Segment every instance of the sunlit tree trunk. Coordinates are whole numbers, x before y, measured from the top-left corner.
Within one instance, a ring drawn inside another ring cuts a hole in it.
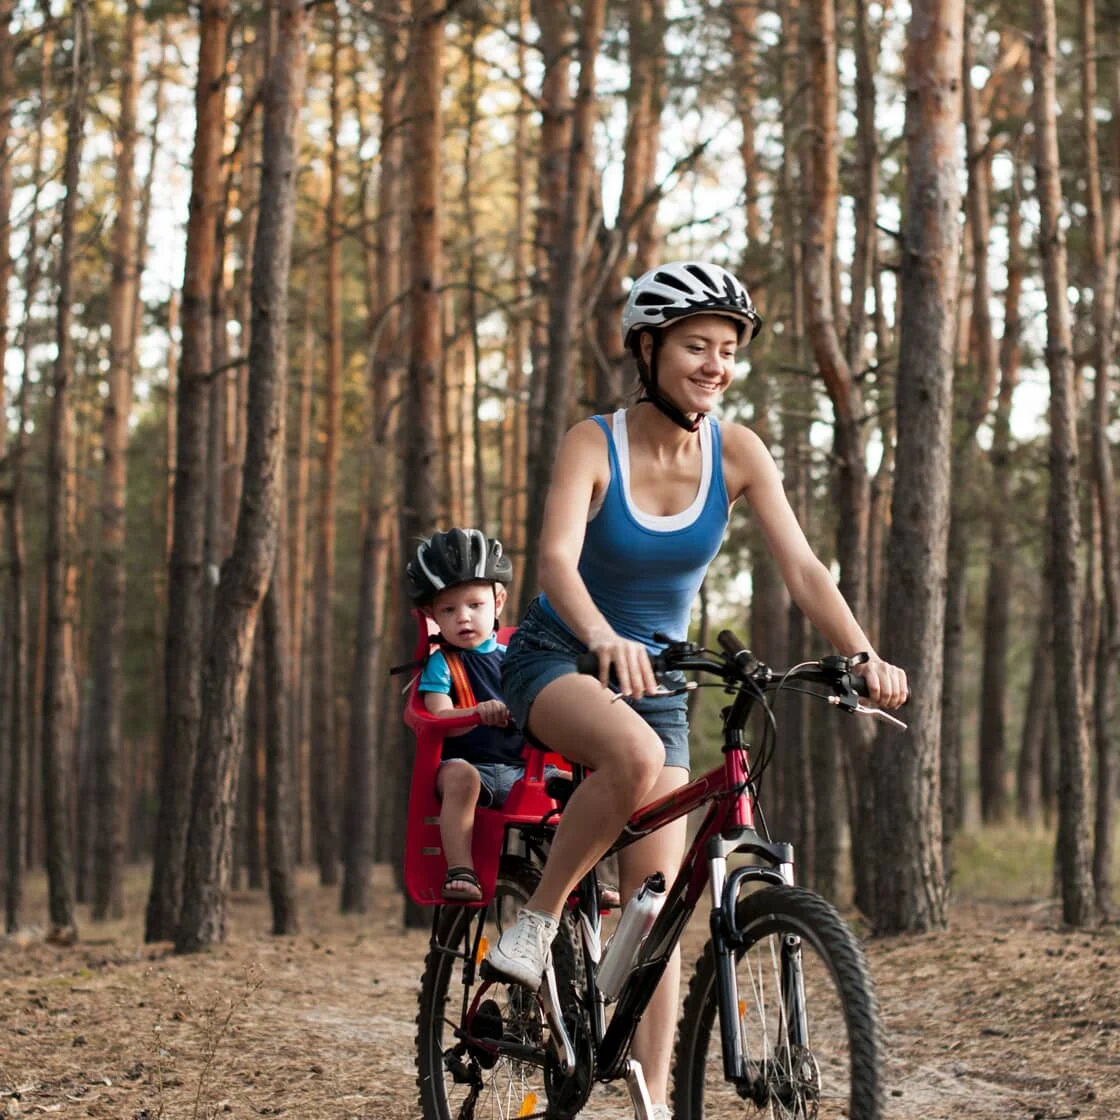
[[[1040,244],[1047,309],[1046,361],[1050,372],[1050,491],[1049,512],[1053,570],[1051,608],[1053,613],[1055,696],[1059,734],[1059,775],[1056,859],[1064,920],[1071,926],[1082,926],[1092,919],[1094,911],[1088,827],[1088,742],[1082,682],[1079,583],[1079,541],[1077,404],[1075,392],[1067,275],[1066,240],[1062,220],[1062,196],[1057,130],[1057,104],[1055,66],[1057,43],[1053,0],[1033,0],[1034,31],[1031,52],[1038,199],[1040,208]]]
[[[48,61],[55,40],[49,23],[40,31],[38,58],[40,79],[32,126],[30,165],[31,196],[28,204],[21,279],[24,296],[23,317],[14,347],[22,356],[22,368],[16,405],[17,427],[8,447],[10,491],[4,510],[7,555],[5,647],[2,659],[8,712],[5,742],[0,742],[0,751],[7,754],[6,848],[0,854],[5,863],[4,891],[5,931],[12,932],[19,928],[23,901],[23,878],[32,811],[28,795],[32,777],[33,718],[28,696],[28,623],[26,577],[26,555],[24,531],[26,423],[29,412],[31,322],[41,277],[39,268],[42,176],[45,142],[43,126],[48,114]],[[9,31],[10,11],[2,20]],[[11,70],[0,67],[0,74],[11,74]],[[7,221],[6,210],[0,216]]]
[[[292,445],[293,465],[288,476],[293,479],[290,496],[289,539],[289,566],[290,600],[289,605],[290,649],[289,685],[291,700],[290,712],[293,765],[295,855],[298,864],[310,851],[311,796],[310,787],[310,739],[306,732],[309,722],[308,704],[304,702],[306,692],[304,640],[306,612],[308,522],[311,466],[312,392],[315,364],[315,341],[314,318],[316,307],[314,284],[310,282],[311,268],[305,271],[303,337],[300,376],[294,413],[297,427]]]
[[[650,196],[655,183],[655,158],[660,146],[660,103],[658,88],[665,49],[665,23],[664,0],[628,0],[628,66],[630,83],[627,93],[627,116],[623,160],[623,178],[615,227],[606,232],[604,274],[595,307],[597,341],[593,382],[588,391],[597,412],[606,412],[620,405],[629,387],[623,382],[624,350],[619,323],[625,298],[622,282],[632,268],[640,218],[647,208],[655,209]]]
[[[519,106],[514,125],[512,152],[512,173],[515,185],[514,224],[510,232],[508,253],[512,272],[512,304],[507,327],[507,381],[502,433],[502,499],[500,522],[501,539],[513,562],[513,579],[508,591],[511,607],[521,602],[521,560],[525,545],[524,535],[527,441],[526,365],[529,352],[529,324],[528,225],[529,189],[528,177],[530,93],[528,83],[528,64],[525,38],[530,22],[529,0],[518,0],[517,72],[520,86]]]
[[[555,273],[551,281],[548,308],[549,335],[547,373],[539,438],[532,443],[527,518],[527,544],[522,588],[536,587],[539,537],[543,521],[544,502],[556,454],[568,421],[575,340],[579,315],[584,236],[587,224],[589,186],[591,181],[593,129],[597,107],[595,101],[595,67],[603,27],[605,0],[584,0],[578,45],[579,77],[571,134],[566,201],[563,221],[556,244]]]
[[[440,296],[442,269],[440,237],[441,221],[440,199],[442,122],[440,95],[442,87],[444,36],[444,10],[439,0],[419,0],[415,3],[409,54],[412,96],[407,115],[412,121],[409,153],[411,184],[409,243],[406,258],[410,264],[408,366],[404,384],[403,443],[399,545],[402,564],[406,562],[418,539],[432,532],[439,502],[435,487],[436,446],[433,438],[442,354]],[[409,769],[398,754],[391,769],[386,768],[384,775],[396,791],[393,807],[394,864],[401,875],[408,791]],[[401,652],[410,653],[415,643],[415,623],[409,612],[401,610],[397,642]],[[426,918],[417,906],[405,898],[405,925],[425,924]]]
[[[876,119],[876,77],[879,55],[879,28],[869,12],[866,0],[856,0],[854,18],[856,69],[856,172],[853,193],[855,217],[855,238],[851,280],[851,297],[845,349],[848,366],[861,374],[866,362],[867,319],[866,296],[877,261],[879,182],[880,177],[879,136]]]
[[[224,0],[204,0],[201,8],[198,72],[196,91],[196,127],[182,305],[182,350],[178,376],[174,518],[169,577],[163,725],[160,746],[159,808],[153,871],[144,932],[147,941],[170,940],[174,935],[180,907],[194,765],[202,711],[201,679],[204,618],[202,607],[211,354],[210,288],[216,244],[216,219],[221,200],[220,161],[224,128],[225,64],[228,12]]]
[[[70,661],[73,619],[68,613],[71,562],[68,515],[74,481],[73,402],[74,353],[71,332],[78,193],[92,50],[87,0],[76,0],[73,9],[71,49],[72,82],[68,112],[61,223],[61,247],[57,266],[56,347],[48,435],[45,568],[46,582],[46,620],[42,706],[42,777],[47,848],[48,904],[52,936],[67,939],[76,936],[69,766],[75,714],[70,705],[69,683],[73,668]]]
[[[394,532],[399,516],[398,499],[404,492],[396,471],[402,406],[403,341],[401,337],[402,259],[403,149],[402,136],[405,36],[388,28],[385,33],[382,54],[380,171],[377,200],[376,284],[378,313],[370,342],[373,363],[374,411],[378,419],[374,433],[373,474],[379,490],[370,489],[370,498],[379,502],[374,520],[375,534],[373,564],[381,575],[372,581],[376,597],[372,622],[376,639],[376,674],[378,703],[371,721],[377,729],[376,746],[377,765],[375,859],[396,859],[397,837],[387,841],[383,822],[399,819],[392,802],[398,795],[394,764],[399,763],[402,729],[397,720],[396,692],[387,673],[388,657],[395,647],[396,622],[390,606],[399,602],[400,594]],[[396,6],[394,10],[409,11],[408,6]]]
[[[175,939],[178,953],[202,950],[223,939],[230,867],[232,816],[243,741],[245,698],[250,676],[257,617],[272,576],[282,520],[286,418],[288,287],[295,206],[295,137],[306,72],[305,7],[297,0],[283,0],[276,51],[266,88],[261,203],[253,260],[249,398],[246,452],[236,539],[219,586],[204,683],[204,706],[185,866],[182,912]]]
[[[566,203],[568,157],[572,117],[570,99],[571,24],[567,3],[562,0],[535,0],[534,13],[539,29],[543,70],[540,104],[541,121],[538,144],[537,201],[531,290],[533,295],[530,344],[533,365],[527,407],[527,450],[524,536],[525,550],[519,578],[521,591],[518,614],[523,614],[537,593],[536,568],[537,531],[533,527],[531,511],[534,501],[541,502],[544,496],[533,497],[539,473],[537,464],[545,417],[545,396],[549,386],[550,300],[558,282],[557,261],[561,225]]]
[[[340,139],[341,115],[341,60],[342,48],[341,13],[337,4],[332,7],[330,62],[330,120],[329,133],[326,273],[325,277],[327,360],[320,433],[322,450],[318,500],[319,523],[314,582],[314,607],[311,747],[316,859],[322,885],[337,885],[339,849],[337,782],[337,749],[334,688],[334,640],[333,607],[336,568],[335,545],[343,353],[341,287],[342,196]]]
[[[839,194],[837,43],[834,0],[810,0],[805,34],[809,84],[811,151],[805,241],[806,328],[818,372],[833,404],[834,420],[833,454],[837,473],[837,556],[841,574],[839,587],[858,618],[865,614],[869,497],[863,395],[842,348],[833,295],[833,262]],[[862,721],[847,721],[842,731],[852,773],[850,811],[853,853],[869,850],[874,824],[870,799],[872,783],[868,769],[874,732]],[[874,887],[869,877],[874,870],[872,860],[854,860],[855,898],[859,907],[870,913]]]
[[[136,147],[137,53],[141,16],[138,0],[128,0],[120,61],[120,115],[118,125],[116,169],[117,215],[113,238],[110,304],[110,365],[102,435],[101,530],[97,595],[98,607],[92,729],[97,780],[92,915],[94,921],[122,917],[125,810],[122,777],[121,732],[125,606],[125,505],[127,481],[128,427],[131,410],[135,296],[138,279],[133,167]]]
[[[886,619],[890,620],[892,655],[911,673],[915,689],[908,709],[909,735],[880,730],[874,753],[874,779],[878,828],[875,923],[882,931],[927,930],[945,923],[945,885],[942,866],[939,754],[942,652],[951,482],[949,475],[952,419],[953,347],[960,246],[957,132],[960,128],[963,0],[923,0],[912,8],[906,59],[908,94],[905,126],[907,182],[904,210],[899,372],[897,387],[898,442],[889,551]]]
[[[1113,334],[1117,277],[1117,237],[1120,232],[1120,191],[1113,182],[1107,217],[1101,195],[1099,143],[1096,117],[1097,83],[1096,5],[1094,0],[1081,0],[1082,48],[1082,128],[1085,157],[1087,236],[1090,253],[1095,378],[1091,428],[1091,455],[1095,499],[1099,520],[1100,557],[1099,564],[1103,604],[1100,617],[1093,702],[1093,737],[1097,771],[1097,788],[1092,870],[1097,908],[1106,914],[1111,910],[1113,839],[1117,779],[1116,736],[1113,725],[1117,704],[1117,664],[1120,659],[1120,576],[1117,553],[1117,505],[1109,430],[1112,396],[1110,380],[1114,356]],[[1115,79],[1112,102],[1114,129],[1119,142],[1120,134],[1115,115],[1120,108],[1120,79]],[[1113,153],[1120,154],[1120,142]]]

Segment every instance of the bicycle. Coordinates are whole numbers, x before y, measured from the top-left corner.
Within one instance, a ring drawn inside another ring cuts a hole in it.
[[[682,671],[709,674],[732,698],[723,711],[723,763],[633,814],[612,852],[703,806],[707,811],[608,1018],[608,1004],[596,987],[596,968],[603,954],[601,911],[593,872],[580,881],[567,907],[539,993],[506,982],[481,963],[489,945],[534,890],[556,820],[555,813],[509,830],[492,903],[484,907],[445,906],[436,911],[421,987],[418,1021],[418,1087],[424,1120],[470,1120],[477,1116],[565,1119],[580,1114],[596,1083],[626,1080],[633,1116],[648,1120],[652,1109],[639,1064],[628,1056],[634,1030],[675,946],[706,891],[711,895],[710,937],[687,986],[673,1058],[673,1109],[676,1120],[744,1114],[777,1118],[879,1120],[883,1111],[882,1042],[877,1004],[861,947],[836,909],[817,894],[793,884],[793,846],[768,839],[758,799],[758,781],[773,753],[775,722],[768,698],[784,689],[808,692],[848,712],[876,716],[904,728],[902,721],[864,703],[857,659],[830,656],[776,672],[761,662],[729,630],[720,633],[720,652],[674,641],[652,660],[658,675]],[[747,722],[757,708],[767,716],[753,770],[748,766]],[[576,766],[571,780],[550,781],[549,793],[562,802],[582,775]],[[593,654],[580,670],[598,673]],[[733,854],[746,859],[729,867]]]

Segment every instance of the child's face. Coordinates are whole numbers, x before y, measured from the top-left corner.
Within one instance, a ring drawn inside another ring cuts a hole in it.
[[[479,581],[440,591],[428,608],[443,638],[456,648],[475,649],[493,634],[496,622],[506,598],[505,588],[488,582]]]

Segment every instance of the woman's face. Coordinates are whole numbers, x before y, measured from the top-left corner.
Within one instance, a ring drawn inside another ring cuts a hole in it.
[[[739,335],[737,322],[718,315],[695,315],[682,320],[666,329],[658,352],[657,383],[660,391],[686,413],[706,413],[713,408],[732,380]],[[651,358],[653,338],[647,333],[642,336],[642,351],[648,365]]]

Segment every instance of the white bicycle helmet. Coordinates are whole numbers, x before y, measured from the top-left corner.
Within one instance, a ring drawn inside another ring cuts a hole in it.
[[[477,581],[507,584],[512,580],[512,566],[499,540],[487,538],[479,529],[454,529],[436,533],[419,544],[414,559],[407,564],[406,573],[409,597],[418,607],[427,604],[442,590]]]
[[[683,318],[701,314],[714,314],[732,318],[740,324],[740,343],[747,328],[752,339],[761,328],[762,322],[747,290],[739,280],[721,266],[697,261],[671,262],[651,269],[634,282],[622,315],[623,344],[634,351],[641,329],[658,329]]]
[[[670,324],[691,316],[710,314],[726,317],[736,321],[740,345],[749,328],[748,341],[758,333],[762,322],[746,289],[739,280],[721,266],[695,261],[681,261],[662,265],[647,272],[634,282],[622,314],[622,333],[624,345],[634,354],[645,395],[640,399],[651,403],[685,431],[697,432],[704,414],[689,415],[662,393],[658,385],[657,361],[662,329]],[[653,350],[648,365],[641,355],[640,338],[644,329],[652,332]]]

